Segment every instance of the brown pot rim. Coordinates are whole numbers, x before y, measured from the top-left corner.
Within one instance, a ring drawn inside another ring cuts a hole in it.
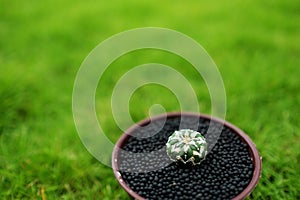
[[[120,138],[117,142],[114,148],[112,155],[112,166],[114,174],[116,178],[119,183],[123,188],[132,198],[140,200],[146,199],[139,195],[128,186],[123,179],[119,171],[118,160],[118,156],[119,150],[125,143],[131,134],[131,132],[140,126],[147,124],[151,121],[158,120],[162,118],[169,118],[182,116],[186,116],[202,118],[211,120],[220,123],[229,128],[233,130],[240,138],[243,141],[248,145],[253,162],[254,166],[254,170],[252,178],[250,182],[246,188],[237,196],[232,199],[235,200],[240,200],[246,198],[253,190],[257,185],[261,176],[262,164],[262,159],[255,145],[252,141],[249,136],[245,134],[242,130],[238,128],[234,125],[222,119],[208,115],[204,114],[188,112],[171,112],[162,114],[149,118],[145,119],[130,127]]]

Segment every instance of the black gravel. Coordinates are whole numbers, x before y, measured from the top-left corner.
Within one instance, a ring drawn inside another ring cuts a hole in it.
[[[218,138],[212,133],[216,133],[223,125],[212,121],[212,128],[210,134],[207,133],[210,121],[202,118],[189,117],[185,117],[181,128],[187,128],[195,126],[195,120],[199,120],[198,131],[202,133],[206,139],[211,150],[204,161],[198,166],[186,166],[176,163],[169,163],[169,158],[166,153],[164,148],[169,136],[175,131],[179,129],[180,117],[167,118],[163,129],[156,134],[159,122],[152,122],[150,126],[140,128],[135,130],[134,137],[130,137],[122,149],[133,153],[131,155],[121,151],[118,159],[120,171],[124,181],[128,184],[130,188],[141,196],[147,199],[170,199],[174,200],[179,199],[231,199],[241,193],[247,186],[251,180],[253,173],[253,165],[247,145],[230,129],[224,126],[215,146],[212,147],[212,143]],[[151,137],[144,137],[151,134]]]

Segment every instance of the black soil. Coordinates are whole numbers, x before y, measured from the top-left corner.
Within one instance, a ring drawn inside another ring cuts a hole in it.
[[[123,148],[128,153],[120,152],[118,160],[120,172],[124,180],[132,190],[136,192],[141,196],[147,199],[170,199],[174,200],[179,199],[231,199],[241,193],[247,186],[251,180],[253,173],[253,165],[248,146],[231,129],[219,123],[206,119],[193,117],[184,117],[184,121],[178,117],[168,118],[162,129],[158,132],[159,121],[153,122],[148,126],[139,128],[134,131],[133,136],[129,138]],[[181,121],[181,128],[196,129],[203,134],[206,139],[211,150],[204,161],[198,166],[187,166],[176,163],[171,163],[166,153],[164,148],[169,136],[176,130],[178,130]],[[195,123],[199,121],[199,125],[195,127]],[[207,134],[209,125],[210,125],[209,134]],[[222,131],[219,137],[218,130]],[[212,144],[217,140],[217,143],[213,146]],[[152,135],[146,138],[144,137]]]

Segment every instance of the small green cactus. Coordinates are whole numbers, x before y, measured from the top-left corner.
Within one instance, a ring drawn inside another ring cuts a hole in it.
[[[198,132],[193,130],[187,129],[182,129],[174,132],[169,138],[166,144],[166,149],[167,153],[171,160],[175,161],[179,161],[185,164],[189,163],[190,162],[194,165],[199,164],[204,160],[207,153],[207,144],[205,138]]]

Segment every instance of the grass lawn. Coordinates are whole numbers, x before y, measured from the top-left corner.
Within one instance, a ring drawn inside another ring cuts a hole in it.
[[[218,66],[225,85],[227,97],[227,110],[226,119],[241,128],[250,136],[257,146],[263,159],[263,168],[261,180],[249,199],[300,199],[300,79],[300,4],[299,0],[273,1],[246,0],[218,1],[132,1],[70,1],[49,1],[0,0],[0,199],[128,199],[127,195],[121,188],[113,176],[112,169],[104,166],[91,156],[83,146],[75,129],[72,113],[72,92],[75,76],[83,60],[97,44],[114,34],[133,28],[151,26],[170,28],[181,32],[193,38],[205,47]],[[122,133],[113,120],[110,107],[110,96],[115,82],[130,68],[139,64],[151,62],[162,63],[173,67],[188,77],[198,96],[201,112],[210,113],[210,98],[203,80],[197,75],[186,61],[172,54],[155,50],[141,50],[121,57],[112,64],[102,80],[102,90],[97,91],[96,102],[97,114],[111,140],[116,142]],[[151,105],[157,103],[164,105],[167,111],[172,111],[180,108],[172,93],[165,88],[153,84],[139,89],[132,97],[130,110],[134,119],[138,121],[148,116],[148,110]]]

